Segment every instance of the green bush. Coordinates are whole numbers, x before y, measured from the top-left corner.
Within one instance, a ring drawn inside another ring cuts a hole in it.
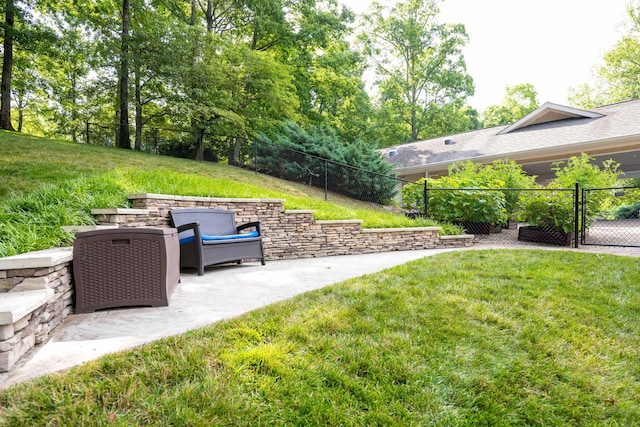
[[[580,188],[606,188],[615,186],[622,173],[619,169],[619,164],[611,160],[604,161],[601,168],[592,163],[594,159],[582,152],[581,156],[570,157],[566,162],[562,161],[554,162],[553,167],[556,176],[546,188],[571,189],[578,183]],[[572,192],[551,191],[546,193],[534,192],[526,197],[525,206],[525,218],[529,225],[562,228],[566,233],[574,228],[573,198],[569,196]],[[580,217],[583,226],[588,227],[593,219],[611,202],[613,196],[610,192],[596,191],[585,202],[583,209],[584,215]]]
[[[332,130],[320,127],[312,128],[307,132],[292,122],[287,122],[281,133],[273,142],[264,136],[258,143],[258,167],[261,172],[285,179],[325,188],[325,166],[329,180],[328,184],[330,190],[356,199],[381,204],[388,204],[397,194],[398,181],[391,177],[393,166],[385,161],[373,148],[361,141],[344,144]]]
[[[428,215],[435,220],[453,223],[460,222],[470,222],[487,223],[495,225],[505,225],[508,218],[506,210],[506,199],[503,192],[490,190],[479,190],[459,189],[453,190],[447,189],[448,180],[442,180],[429,186],[428,195]]]
[[[527,193],[524,197],[524,216],[527,222],[533,226],[549,227],[557,229],[561,229],[565,232],[569,232],[573,230],[574,218],[574,207],[573,192],[569,191],[545,191],[541,190]]]
[[[640,218],[640,201],[630,205],[626,205],[620,206],[614,209],[612,213],[613,219],[636,219]]]
[[[437,220],[455,222],[482,222],[500,226],[505,225],[508,219],[517,217],[522,208],[520,201],[520,192],[512,189],[532,188],[535,184],[535,176],[527,176],[519,165],[513,161],[505,160],[498,160],[489,165],[484,165],[470,161],[454,163],[449,169],[449,175],[435,180],[428,180],[428,194],[427,215]],[[424,194],[424,178],[416,183],[407,185],[403,189],[403,202],[405,208],[425,213]],[[490,190],[492,189],[509,189],[508,191]]]

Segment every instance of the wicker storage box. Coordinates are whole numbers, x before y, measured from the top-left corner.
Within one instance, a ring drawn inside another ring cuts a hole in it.
[[[180,253],[177,229],[145,228],[120,228],[116,229],[90,231],[77,233],[73,249],[73,268],[75,287],[75,313],[86,313],[107,308],[131,306],[167,306],[169,298],[179,281],[179,259]]]

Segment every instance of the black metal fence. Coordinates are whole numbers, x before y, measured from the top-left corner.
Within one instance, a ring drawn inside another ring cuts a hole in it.
[[[401,203],[401,185],[412,182],[394,176],[375,172],[333,161],[276,144],[266,142],[252,141],[254,145],[254,152],[253,167],[257,173],[262,173],[292,181],[317,187],[323,191],[325,200],[341,195],[358,200],[382,205],[400,207]]]
[[[591,213],[592,219],[583,227],[580,244],[585,245],[640,247],[640,187],[612,187],[608,188],[582,188],[582,202],[583,216],[591,205],[595,206]]]
[[[428,188],[424,190],[426,203],[423,214],[433,219],[458,224],[468,233],[474,235],[475,242],[498,245],[546,245],[578,247],[584,245],[640,247],[640,187],[581,188],[577,185],[573,188],[502,189],[498,188]]]
[[[575,188],[452,188],[425,188],[426,201],[424,215],[435,220],[457,224],[469,234],[474,234],[476,242],[499,245],[521,245],[542,244],[562,246],[575,246],[579,243],[578,238],[582,221],[578,197],[579,191]],[[423,200],[418,200],[420,206]]]

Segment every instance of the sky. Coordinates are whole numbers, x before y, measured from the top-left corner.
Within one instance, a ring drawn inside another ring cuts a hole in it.
[[[506,92],[506,86],[529,83],[537,90],[539,104],[550,102],[567,105],[568,89],[591,81],[594,67],[601,64],[604,53],[613,49],[624,33],[623,24],[627,16],[626,11],[628,0],[443,0],[440,8],[439,21],[445,23],[461,23],[465,25],[470,40],[463,51],[469,75],[475,80],[475,95],[467,103],[482,113],[489,105],[501,105]],[[362,13],[368,10],[371,0],[344,0],[345,4],[356,13]]]

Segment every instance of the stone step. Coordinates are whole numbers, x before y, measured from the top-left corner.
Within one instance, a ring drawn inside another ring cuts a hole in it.
[[[53,289],[39,289],[35,290],[0,293],[0,325],[12,325],[33,312],[43,305],[52,297],[54,293]]]

